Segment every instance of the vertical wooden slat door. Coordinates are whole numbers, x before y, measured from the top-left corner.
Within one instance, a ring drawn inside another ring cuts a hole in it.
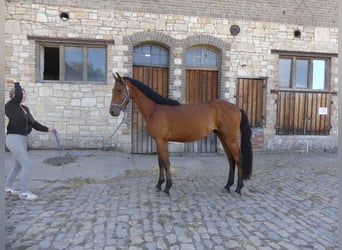
[[[185,95],[186,103],[191,104],[212,100],[218,98],[218,71],[208,70],[186,70],[186,78]],[[217,139],[216,135],[212,133],[207,137],[199,141],[185,144],[185,152],[208,153],[217,152]],[[196,126],[196,124],[193,125]]]
[[[307,96],[306,121],[305,134],[320,135],[328,135],[330,130],[331,123],[330,119],[331,107],[331,95],[324,93],[308,93]]]
[[[156,153],[156,146],[154,141],[147,132],[146,127],[146,123],[144,119],[140,113],[135,103],[133,103],[132,108],[132,153],[139,153],[143,154],[150,153]],[[133,66],[133,78],[141,81],[154,90],[163,96],[168,97],[168,68],[164,68],[144,66]]]
[[[328,135],[330,131],[331,96],[331,94],[327,93],[311,92],[279,91],[277,101],[277,128],[276,135]]]
[[[252,127],[262,127],[263,117],[263,106],[264,106],[263,102],[264,94],[263,95],[264,89],[264,79],[258,79],[240,78],[238,79],[237,94],[237,106],[245,111],[248,117],[250,123]]]

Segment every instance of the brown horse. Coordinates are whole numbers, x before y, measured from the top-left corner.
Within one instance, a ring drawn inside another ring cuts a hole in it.
[[[122,77],[116,72],[114,86],[112,90],[112,98],[109,111],[112,116],[118,116],[122,110],[126,107],[131,98],[135,102],[146,122],[146,129],[151,136],[156,142],[159,166],[159,179],[156,187],[159,192],[166,176],[166,184],[164,192],[168,194],[172,184],[168,147],[168,141],[187,142],[195,141],[203,138],[214,132],[220,140],[227,156],[230,166],[228,181],[225,187],[226,192],[234,183],[235,165],[237,165],[238,171],[238,183],[235,191],[241,195],[241,190],[243,186],[243,180],[250,179],[252,172],[252,162],[251,129],[247,117],[244,111],[240,109],[235,105],[222,100],[215,100],[207,102],[195,104],[181,104],[174,100],[163,97],[144,84],[134,79],[127,77]],[[241,145],[238,141],[239,131],[240,130]]]

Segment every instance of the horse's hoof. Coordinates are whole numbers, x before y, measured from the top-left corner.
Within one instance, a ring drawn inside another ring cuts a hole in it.
[[[230,193],[230,189],[225,187],[220,191],[223,193]]]
[[[241,191],[240,190],[236,190],[235,193],[238,194],[241,198]]]
[[[161,191],[161,185],[159,185],[159,182],[155,187],[157,192]]]
[[[163,192],[169,196],[170,196],[170,194],[169,190],[164,190]]]

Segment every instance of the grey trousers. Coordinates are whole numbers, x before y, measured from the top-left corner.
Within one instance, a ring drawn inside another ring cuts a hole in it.
[[[28,179],[32,164],[30,159],[28,155],[27,148],[28,137],[16,134],[6,134],[6,146],[11,152],[14,160],[14,164],[9,173],[7,179],[6,183],[6,187],[12,188],[12,184],[21,169],[21,192],[28,192]]]

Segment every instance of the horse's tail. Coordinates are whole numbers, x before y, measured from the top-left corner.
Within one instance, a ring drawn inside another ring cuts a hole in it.
[[[251,137],[252,133],[248,118],[244,110],[240,109],[241,113],[242,117],[241,116],[240,130],[241,136],[240,134],[241,140],[241,156],[240,158],[242,162],[243,172],[243,179],[247,180],[251,178],[252,173],[253,157],[252,150]]]

